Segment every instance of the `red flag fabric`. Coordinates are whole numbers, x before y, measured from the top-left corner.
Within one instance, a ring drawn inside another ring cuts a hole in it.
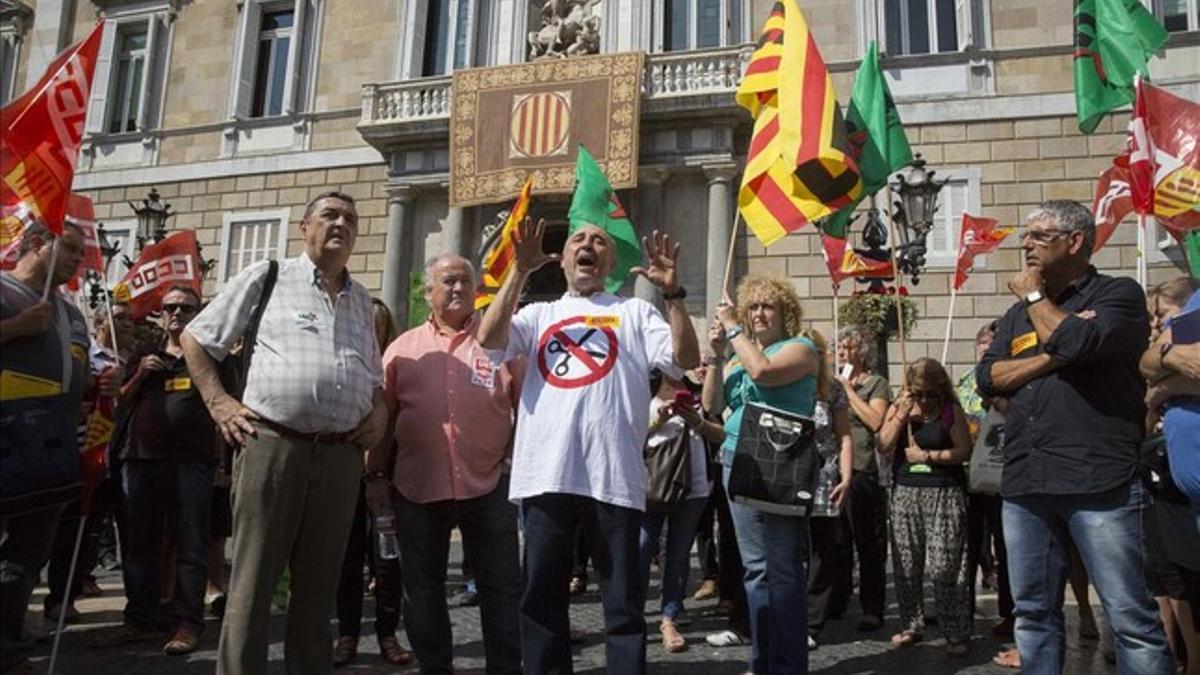
[[[88,415],[85,437],[81,450],[82,477],[81,512],[85,516],[89,514],[93,495],[98,485],[108,474],[108,446],[112,439],[115,425],[114,403],[112,398],[107,396],[98,396],[94,402]]]
[[[821,232],[822,252],[832,281],[835,286],[839,286],[846,278],[889,279],[895,276],[891,261],[880,261],[865,257],[847,245],[847,240]]]
[[[1139,79],[1135,85],[1136,95],[1133,113],[1129,126],[1129,173],[1133,207],[1139,214],[1152,215],[1163,221],[1171,220],[1178,227],[1188,227],[1200,217],[1192,216],[1200,207],[1200,105],[1174,95]]]
[[[200,260],[198,244],[194,230],[184,230],[172,234],[162,241],[145,247],[137,261],[122,280],[113,289],[115,300],[129,303],[133,320],[139,320],[158,310],[162,298],[171,287],[179,285],[191,286],[198,294],[202,292]]]
[[[822,232],[821,237],[823,249],[823,256],[832,281],[835,287],[839,286],[846,276],[841,273],[841,264],[846,248],[846,239],[832,236]]]
[[[1125,154],[1115,159],[1113,164],[1100,175],[1093,204],[1093,213],[1096,225],[1096,236],[1093,253],[1100,250],[1111,237],[1117,226],[1134,208],[1130,187],[1129,166],[1129,155]]]
[[[68,48],[58,55],[35,86],[0,110],[0,203],[8,211],[22,202],[34,218],[41,220],[55,234],[61,233],[80,143],[83,134],[92,81],[104,24],[102,18],[86,38]]]
[[[75,193],[71,193],[68,198],[65,220],[75,224],[83,231],[84,247],[84,259],[73,278],[67,284],[68,289],[74,291],[80,289],[86,272],[90,270],[102,274],[104,270],[103,259],[96,230],[96,225],[92,200],[87,196]]]
[[[974,217],[964,212],[962,216],[962,223],[958,248],[956,269],[953,287],[956,291],[961,289],[973,267],[974,259],[977,255],[988,253],[996,249],[1005,238],[1016,229],[1012,227],[998,228],[998,220],[991,218]]]

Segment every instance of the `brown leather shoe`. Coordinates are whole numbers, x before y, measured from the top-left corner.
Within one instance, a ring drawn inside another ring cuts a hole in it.
[[[339,667],[350,663],[356,658],[357,654],[358,638],[350,636],[341,636],[337,640],[334,646],[333,653],[333,665]]]

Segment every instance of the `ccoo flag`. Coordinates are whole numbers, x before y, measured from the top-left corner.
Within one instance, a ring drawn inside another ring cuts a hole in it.
[[[765,247],[809,222],[829,215],[856,200],[863,191],[855,163],[850,155],[844,123],[828,71],[795,0],[781,0],[774,5],[734,99],[756,118],[738,197],[739,208],[748,225]]]
[[[139,320],[158,310],[162,297],[173,287],[179,285],[190,286],[200,295],[202,280],[198,242],[194,230],[183,230],[171,234],[162,241],[146,246],[123,280],[115,285],[112,296],[118,301],[128,303],[134,319]]]
[[[1010,227],[997,227],[998,221],[992,218],[974,217],[964,212],[962,216],[961,230],[957,253],[956,271],[953,286],[954,291],[961,289],[973,267],[974,260],[977,255],[986,254],[996,249],[1016,228]]]
[[[59,54],[33,88],[0,109],[0,213],[6,238],[19,221],[40,220],[54,233],[61,234],[79,147],[82,137],[93,76],[99,50],[104,23],[102,18],[88,36]]]
[[[860,198],[830,217],[825,226],[830,235],[844,237],[851,217],[859,201],[883,188],[892,173],[910,163],[913,155],[899,115],[880,65],[876,43],[872,40],[856,74],[851,100],[846,119],[846,127],[851,154],[857,163],[863,186]]]
[[[1134,101],[1134,79],[1139,73],[1145,78],[1149,57],[1164,44],[1169,35],[1139,0],[1075,0],[1074,19],[1074,83],[1078,125],[1081,133],[1091,133],[1105,114]]]
[[[531,202],[532,176],[525,181],[518,197],[515,201],[503,226],[495,244],[485,256],[482,267],[482,281],[475,297],[475,310],[483,309],[493,301],[496,293],[510,273],[515,256],[514,233],[517,227],[526,217]]]
[[[607,231],[616,243],[616,265],[606,280],[606,290],[614,294],[624,282],[630,269],[642,260],[642,250],[632,223],[603,171],[581,143],[576,165],[576,183],[568,215],[569,225],[568,236],[584,225],[593,224]]]

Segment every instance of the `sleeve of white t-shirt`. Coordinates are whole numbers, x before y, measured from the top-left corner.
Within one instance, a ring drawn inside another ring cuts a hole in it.
[[[537,315],[541,303],[535,303],[522,308],[516,312],[510,323],[507,345],[505,349],[489,349],[485,350],[493,365],[497,367],[520,356],[532,356],[531,351],[536,338],[537,320]]]
[[[641,315],[643,343],[645,350],[647,361],[651,368],[655,368],[675,378],[682,377],[684,371],[674,364],[673,342],[670,326],[659,311],[652,304],[640,299],[633,299]]]

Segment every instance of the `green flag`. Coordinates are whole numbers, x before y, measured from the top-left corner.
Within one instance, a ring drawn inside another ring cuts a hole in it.
[[[630,219],[602,170],[584,146],[580,145],[576,168],[576,180],[574,192],[568,214],[569,225],[568,236],[584,225],[593,224],[607,231],[616,243],[616,265],[605,281],[606,290],[611,293],[617,292],[624,282],[631,268],[639,264],[642,259],[641,246]]]
[[[1074,83],[1078,126],[1082,133],[1091,133],[1106,113],[1133,102],[1135,74],[1147,77],[1147,63],[1151,55],[1164,44],[1169,34],[1139,0],[1075,0],[1074,21]]]
[[[876,44],[872,40],[855,76],[850,106],[846,118],[846,129],[852,151],[860,150],[857,161],[863,184],[862,199],[873,194],[886,185],[889,175],[912,161],[912,152],[900,118],[880,66]],[[825,228],[826,234],[845,239],[848,224],[858,201],[830,217]]]
[[[1200,230],[1191,230],[1185,235],[1181,243],[1184,250],[1186,259],[1188,263],[1190,275],[1195,279],[1200,279]]]

